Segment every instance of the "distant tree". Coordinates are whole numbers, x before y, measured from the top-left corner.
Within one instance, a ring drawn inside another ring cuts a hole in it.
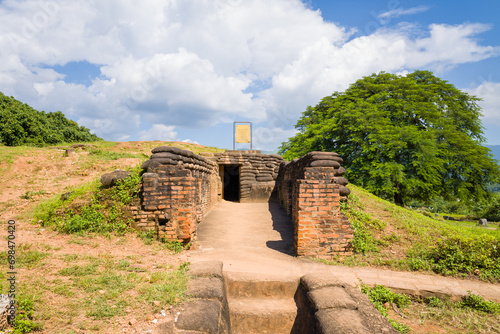
[[[0,143],[9,146],[29,145],[42,146],[48,144],[96,141],[101,139],[95,135],[90,133],[90,130],[77,124],[77,123],[66,118],[62,112],[52,112],[46,113],[42,111],[38,111],[27,105],[11,97],[6,96],[0,92]]]
[[[409,199],[427,202],[438,195],[445,199],[480,200],[490,196],[486,186],[500,179],[499,168],[488,149],[480,145],[484,140],[480,109],[476,102],[480,99],[459,90],[452,85],[427,71],[416,71],[403,77],[383,72],[362,78],[353,84],[344,93],[337,92],[323,99],[314,107],[308,107],[296,125],[299,132],[280,147],[280,153],[287,159],[299,157],[310,151],[335,151],[342,156],[350,181],[381,197],[392,200],[401,206]]]

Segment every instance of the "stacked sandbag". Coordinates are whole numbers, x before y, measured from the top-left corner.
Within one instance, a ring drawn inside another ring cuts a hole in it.
[[[327,152],[313,151],[298,159],[294,159],[289,163],[283,165],[281,175],[288,175],[287,179],[300,179],[304,178],[304,173],[306,168],[314,167],[319,168],[326,167],[330,167],[334,168],[332,177],[332,181],[340,185],[339,192],[340,196],[343,197],[350,195],[350,190],[345,186],[348,184],[348,180],[343,176],[346,172],[345,168],[341,167],[343,160],[337,152]]]
[[[148,173],[155,172],[160,165],[170,165],[177,166],[204,173],[214,173],[217,169],[217,164],[214,162],[202,156],[194,154],[193,152],[175,147],[165,146],[161,146],[152,150],[153,154],[150,159],[142,164],[141,168],[146,170]]]
[[[250,198],[251,194],[252,185],[257,185],[275,181],[278,177],[279,167],[283,160],[281,156],[274,154],[269,155],[254,152],[236,151],[227,151],[223,153],[214,153],[215,158],[214,161],[221,165],[240,165],[240,198],[243,200]]]

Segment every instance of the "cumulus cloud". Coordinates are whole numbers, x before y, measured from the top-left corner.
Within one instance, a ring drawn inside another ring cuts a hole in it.
[[[426,28],[404,25],[389,29],[380,29],[366,36],[353,38],[353,32],[337,24],[324,21],[319,11],[314,11],[298,0],[144,0],[139,7],[133,0],[84,1],[48,0],[42,2],[35,0],[4,0],[0,5],[0,90],[45,111],[61,110],[68,116],[108,140],[121,140],[141,138],[168,140],[182,136],[182,128],[205,128],[216,124],[247,120],[257,123],[255,137],[262,149],[271,149],[295,132],[293,126],[307,106],[316,104],[321,98],[337,90],[344,90],[351,83],[365,75],[380,71],[397,72],[419,68],[443,71],[460,64],[479,61],[500,54],[499,47],[480,45],[477,35],[489,29],[488,25],[469,23],[455,26],[434,24]],[[86,61],[99,67],[101,74],[88,85],[70,84],[52,67],[78,61]],[[383,12],[378,18],[391,18],[425,11],[427,6]],[[138,131],[145,128],[152,128],[146,132]]]
[[[158,140],[163,141],[171,141],[176,140],[177,134],[174,126],[166,126],[162,124],[155,124],[148,130],[139,132],[139,139],[146,141]]]
[[[478,103],[482,109],[483,117],[483,123],[489,124],[493,124],[496,126],[500,126],[500,83],[487,81],[473,89],[468,90],[469,93],[482,99],[483,100],[478,102]]]

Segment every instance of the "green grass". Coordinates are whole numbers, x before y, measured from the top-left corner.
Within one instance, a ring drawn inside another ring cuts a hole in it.
[[[484,300],[482,297],[470,293],[458,302],[454,302],[447,300],[442,300],[436,297],[425,298],[415,297],[411,297],[407,295],[395,293],[383,286],[377,285],[371,288],[365,285],[361,285],[362,292],[367,294],[374,307],[384,316],[388,318],[393,327],[402,333],[413,333],[411,326],[418,324],[425,327],[427,332],[437,332],[436,327],[447,333],[496,333],[500,332],[500,304]],[[403,316],[391,311],[392,308],[397,309]]]
[[[64,233],[78,233],[84,235],[88,233],[97,233],[104,234],[112,232],[121,235],[129,231],[132,220],[132,216],[124,210],[125,206],[131,204],[134,199],[136,199],[139,193],[141,177],[140,176],[140,168],[136,168],[131,171],[131,175],[116,186],[108,189],[102,189],[98,180],[73,189],[67,200],[63,201],[59,196],[54,197],[38,205],[34,211],[34,221],[42,221],[43,226],[48,226]]]
[[[427,272],[433,271],[440,274],[463,277],[470,276],[477,276],[485,281],[500,282],[500,229],[487,229],[470,223],[449,221],[428,217],[419,212],[400,207],[377,197],[358,187],[350,185],[351,193],[348,204],[342,206],[342,210],[349,218],[355,233],[352,243],[354,255],[350,256],[339,256],[331,261],[321,261],[331,264],[340,264],[352,266],[375,266],[389,268],[395,270],[405,270]]]

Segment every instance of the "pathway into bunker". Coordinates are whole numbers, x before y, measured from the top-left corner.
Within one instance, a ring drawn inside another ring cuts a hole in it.
[[[225,273],[249,275],[259,278],[280,278],[284,280],[297,278],[310,273],[328,273],[353,286],[362,282],[369,285],[380,284],[391,288],[396,291],[425,296],[448,296],[457,299],[467,294],[469,290],[489,300],[500,302],[500,286],[477,281],[464,280],[434,275],[427,275],[370,268],[354,268],[339,266],[331,266],[313,261],[292,256],[293,250],[293,225],[290,218],[277,202],[261,203],[242,203],[223,201],[214,207],[198,226],[198,250],[187,252],[185,261],[195,262],[207,260],[219,260],[223,262]]]

